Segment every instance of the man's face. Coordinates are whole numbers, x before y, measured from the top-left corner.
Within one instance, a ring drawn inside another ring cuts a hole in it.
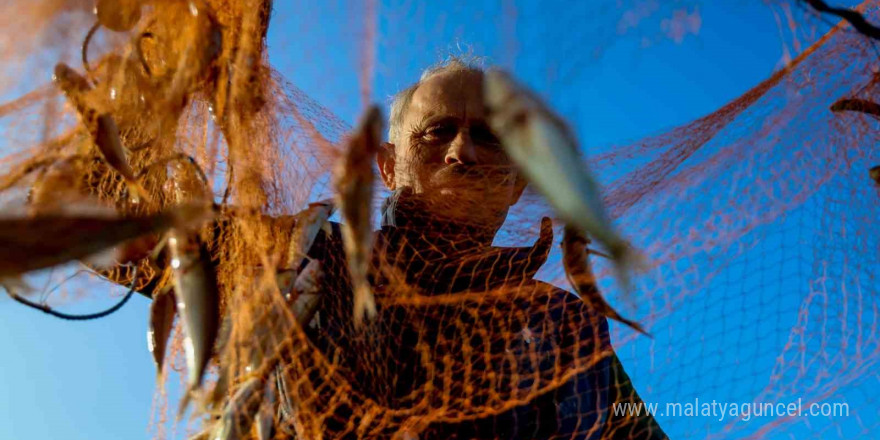
[[[410,187],[433,205],[432,214],[447,216],[451,219],[496,228],[500,227],[510,206],[519,198],[525,185],[486,122],[486,110],[483,104],[482,75],[477,72],[444,72],[431,77],[418,86],[405,113],[397,145],[389,145],[379,156],[379,167],[386,185],[392,190],[404,187]]]

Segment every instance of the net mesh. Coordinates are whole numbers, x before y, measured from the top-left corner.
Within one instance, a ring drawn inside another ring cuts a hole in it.
[[[600,292],[631,305],[621,308],[653,334],[653,340],[607,323],[569,291],[558,248],[562,225],[540,194],[528,187],[495,239],[518,247],[490,247],[483,238],[496,232],[444,220],[401,193],[390,194],[377,183],[375,202],[391,197],[396,227],[382,227],[375,237],[369,274],[379,313],[359,326],[354,320],[349,273],[338,222],[319,232],[305,259],[291,259],[294,236],[311,223],[303,211],[309,203],[334,196],[331,171],[345,153],[352,128],[272,69],[264,46],[271,2],[254,0],[152,1],[132,30],[123,33],[97,32],[89,48],[89,77],[95,85],[87,100],[114,116],[131,165],[150,198],[134,203],[124,178],[103,160],[75,109],[52,84],[32,84],[60,61],[80,69],[78,43],[94,22],[90,1],[41,0],[0,5],[4,31],[0,45],[4,95],[20,96],[0,105],[4,152],[0,161],[0,202],[7,208],[44,203],[32,197],[40,187],[65,203],[83,194],[95,195],[127,215],[157,212],[188,199],[217,203],[219,214],[199,233],[217,269],[223,325],[198,413],[206,430],[220,426],[283,438],[573,438],[678,436],[757,438],[788,433],[806,422],[813,437],[870,438],[878,426],[880,408],[870,388],[877,381],[877,281],[880,190],[867,171],[878,163],[876,118],[862,112],[828,110],[839,98],[877,99],[877,56],[870,40],[839,26],[802,51],[778,72],[717,111],[681,127],[587,157],[586,167],[603,178],[605,202],[616,224],[649,263],[635,278],[630,296],[620,294],[609,261],[591,257]],[[746,424],[730,419],[710,426],[689,418],[660,418],[660,424],[610,413],[611,402],[638,402],[648,398],[708,396],[734,402],[821,402],[838,397],[862,403],[846,417],[812,425],[797,417],[777,416]],[[96,270],[104,279],[156,296],[172,282],[165,261],[140,253],[126,265]],[[594,15],[596,34],[611,35],[644,25],[660,5],[636,1],[610,21]],[[693,31],[696,17],[684,12],[653,26],[673,40]],[[280,273],[308,274],[309,294],[284,295]],[[177,331],[166,364],[182,369],[182,333]],[[367,98],[375,63],[362,63],[362,96]],[[76,176],[73,192],[49,179],[53,172]],[[37,38],[11,41],[24,23]],[[874,3],[862,5],[868,18],[880,20]],[[577,73],[577,63],[558,73],[562,80]],[[471,210],[474,206],[445,206],[443,212]]]

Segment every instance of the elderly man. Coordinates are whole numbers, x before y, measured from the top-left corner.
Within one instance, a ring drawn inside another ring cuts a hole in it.
[[[336,359],[358,392],[388,409],[427,408],[417,438],[623,438],[658,439],[667,438],[651,415],[615,415],[612,404],[641,402],[610,345],[607,323],[575,295],[532,278],[546,259],[553,240],[548,219],[542,220],[541,235],[533,246],[522,248],[492,247],[493,239],[526,186],[487,124],[482,92],[482,70],[455,59],[425,72],[419,82],[398,94],[391,107],[389,141],[377,158],[381,178],[392,193],[383,206],[382,227],[375,239],[372,283],[380,302],[379,314],[364,331],[351,324],[352,306],[346,278],[337,279],[320,306],[320,331],[311,331],[310,337],[329,359]],[[321,262],[326,274],[346,273],[338,233],[320,237],[310,255]],[[348,409],[329,419],[322,428],[328,436],[346,431]],[[283,414],[296,413],[297,402],[285,401]]]
[[[324,273],[317,316],[305,333],[327,362],[321,367],[309,351],[300,351],[278,367],[281,414],[279,429],[287,435],[349,437],[365,434],[440,439],[612,438],[659,439],[667,438],[651,415],[630,413],[641,401],[611,347],[607,321],[573,294],[533,278],[546,259],[553,240],[550,220],[542,219],[540,236],[532,247],[500,248],[491,244],[506,218],[509,208],[517,202],[526,186],[487,124],[482,91],[483,71],[455,59],[425,72],[419,82],[396,95],[391,110],[389,140],[376,159],[382,180],[392,193],[383,206],[381,230],[376,233],[370,282],[378,299],[378,314],[363,326],[354,325],[351,289],[339,225],[334,223],[330,234],[320,233],[308,253]],[[273,234],[288,234],[297,217],[263,218]],[[148,295],[158,284],[157,276],[141,290]],[[342,380],[346,386],[319,386],[327,380]],[[228,225],[222,220],[214,227],[218,232]],[[122,283],[123,277],[118,273],[110,278]],[[616,411],[613,404],[632,404]],[[339,396],[340,390],[350,390],[351,395]],[[311,386],[300,386],[304,376]]]

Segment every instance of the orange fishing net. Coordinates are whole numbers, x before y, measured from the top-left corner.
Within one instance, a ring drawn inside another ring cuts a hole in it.
[[[689,124],[588,158],[588,169],[606,178],[604,200],[617,226],[646,259],[649,267],[635,276],[627,316],[636,317],[654,339],[627,330],[616,333],[612,350],[608,324],[579,299],[552,286],[570,289],[557,250],[560,226],[547,202],[530,188],[512,209],[498,239],[521,247],[488,247],[485,232],[431,214],[406,191],[395,192],[381,205],[382,225],[374,239],[369,271],[378,314],[355,323],[348,263],[338,222],[319,227],[305,256],[294,251],[299,235],[322,205],[307,205],[334,196],[332,169],[347,148],[351,128],[274,71],[269,64],[264,41],[272,2],[263,0],[150,1],[138,16],[107,18],[124,32],[96,31],[83,55],[76,45],[94,24],[91,1],[44,0],[8,3],[1,7],[4,92],[21,96],[0,106],[4,130],[0,163],[0,203],[7,207],[40,205],[39,193],[63,204],[86,195],[96,196],[123,214],[154,213],[187,201],[215,205],[216,216],[196,234],[216,272],[222,320],[209,373],[193,406],[208,431],[222,426],[264,438],[595,438],[663,436],[657,423],[610,413],[611,402],[639,402],[629,378],[651,395],[718,395],[733,401],[820,401],[845,395],[864,404],[852,417],[824,426],[815,436],[869,437],[878,427],[877,399],[865,388],[877,379],[877,282],[880,191],[867,170],[878,164],[876,120],[863,112],[829,110],[841,97],[877,100],[876,57],[871,40],[837,27],[771,77],[719,110]],[[85,101],[114,118],[127,159],[147,197],[136,198],[132,184],[105,160],[83,118],[53,83],[35,87],[23,78],[34,72],[50,72],[56,62],[66,62],[92,85]],[[162,237],[158,235],[125,265],[94,269],[105,278],[157,299],[174,284],[167,260],[150,254]],[[660,419],[664,431],[696,436],[765,437],[804,421],[779,415],[750,425],[732,421],[709,431],[683,418]],[[609,262],[591,256],[600,292],[617,290]],[[42,38],[14,45],[9,38],[24,22]],[[880,18],[873,3],[864,8],[868,17]],[[776,364],[749,361],[770,356]],[[669,23],[677,36],[688,30]]]

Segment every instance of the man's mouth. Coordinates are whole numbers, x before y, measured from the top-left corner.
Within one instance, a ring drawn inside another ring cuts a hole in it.
[[[442,168],[435,173],[430,180],[431,186],[441,192],[455,191],[472,192],[484,192],[488,190],[499,190],[509,185],[512,174],[509,167],[468,167],[455,165]]]

